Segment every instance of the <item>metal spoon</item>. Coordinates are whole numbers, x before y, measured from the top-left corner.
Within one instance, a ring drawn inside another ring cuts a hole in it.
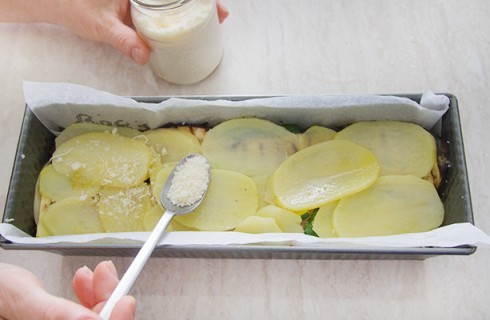
[[[108,320],[116,303],[124,296],[128,293],[135,281],[157,244],[160,240],[166,228],[174,216],[188,213],[194,210],[202,201],[209,185],[210,167],[206,159],[202,156],[198,154],[191,154],[182,159],[173,170],[167,179],[160,196],[160,201],[162,205],[166,210],[131,264],[99,314],[103,320]],[[186,165],[189,166],[189,159],[201,157],[206,165],[201,168],[195,168],[201,170],[206,170],[206,172],[199,171],[198,173],[207,175],[207,181],[202,193],[198,195],[193,194],[192,197],[195,201],[190,204],[175,204],[174,199],[169,199],[169,191],[176,176],[179,175]]]

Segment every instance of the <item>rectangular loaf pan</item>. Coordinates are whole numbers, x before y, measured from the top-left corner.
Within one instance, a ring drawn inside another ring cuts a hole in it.
[[[334,248],[310,246],[266,245],[234,245],[218,246],[196,245],[167,245],[155,248],[153,256],[170,257],[201,258],[306,259],[425,259],[429,257],[444,255],[469,255],[475,252],[476,246],[465,246],[449,248],[435,247],[405,248],[382,248],[356,247]],[[50,158],[54,150],[54,135],[37,119],[28,106],[26,106],[3,217],[3,223],[8,221],[23,231],[31,235],[35,235],[36,226],[33,217],[33,205],[36,181],[40,171]],[[453,94],[445,94],[450,100],[449,109],[441,119],[441,137],[450,143],[448,159],[451,165],[447,173],[446,180],[441,194],[445,210],[445,217],[443,225],[466,222],[474,223],[459,114],[457,99]],[[0,236],[0,246],[7,250],[40,250],[65,255],[116,256],[134,256],[142,245],[139,244],[73,244],[67,243],[45,244],[24,244],[12,243]],[[228,96],[207,96],[203,97],[180,97],[178,98],[213,100],[223,99],[235,101],[264,97]],[[135,97],[136,101],[155,103],[165,100],[171,97]],[[421,95],[416,94],[394,95],[407,98],[419,103]]]

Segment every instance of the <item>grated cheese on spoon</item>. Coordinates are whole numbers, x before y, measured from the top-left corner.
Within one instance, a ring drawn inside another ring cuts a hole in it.
[[[177,167],[170,185],[167,195],[172,204],[181,207],[189,206],[200,200],[206,191],[209,180],[209,164],[205,158],[200,156],[191,157],[185,162]]]

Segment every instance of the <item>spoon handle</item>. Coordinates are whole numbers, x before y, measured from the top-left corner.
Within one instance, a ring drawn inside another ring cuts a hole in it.
[[[167,210],[160,219],[131,264],[123,276],[115,289],[99,314],[102,319],[109,320],[110,316],[115,305],[120,299],[128,293],[144,266],[163,234],[163,233],[175,214]]]

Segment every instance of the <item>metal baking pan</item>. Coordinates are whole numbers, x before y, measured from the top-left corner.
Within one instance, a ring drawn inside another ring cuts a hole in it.
[[[273,259],[424,259],[430,257],[444,255],[469,255],[475,252],[476,246],[463,246],[451,248],[433,247],[403,248],[356,247],[336,248],[308,246],[266,245],[236,245],[218,246],[196,245],[169,245],[156,248],[152,256],[171,257],[200,258]],[[3,217],[3,223],[8,221],[23,231],[31,235],[35,235],[36,227],[33,217],[33,205],[36,181],[41,169],[50,158],[54,150],[54,135],[37,119],[28,106],[26,106]],[[445,94],[450,100],[450,107],[440,122],[441,136],[449,145],[448,160],[451,165],[446,174],[445,182],[440,193],[445,209],[444,225],[466,222],[474,223],[459,114],[457,99],[453,94]],[[50,244],[24,244],[12,243],[0,236],[0,246],[7,250],[41,250],[66,255],[117,256],[134,256],[140,248],[141,244],[72,244],[68,243]],[[234,101],[264,97],[226,96],[206,96],[204,97],[183,97],[189,99],[205,99],[210,100],[225,99]],[[136,97],[135,100],[145,102],[159,102],[171,97]],[[421,95],[417,94],[397,95],[420,102]]]

